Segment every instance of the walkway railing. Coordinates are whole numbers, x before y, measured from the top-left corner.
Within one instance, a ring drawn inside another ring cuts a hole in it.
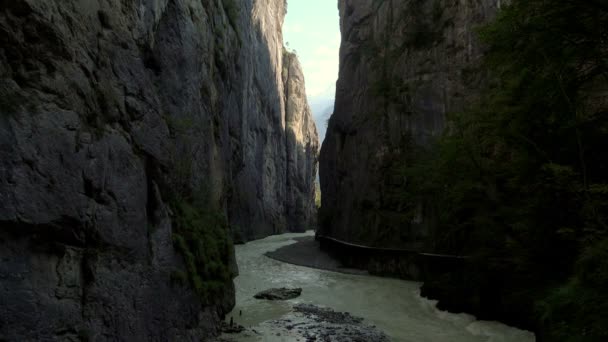
[[[337,239],[335,238],[322,235],[317,235],[316,239],[320,241],[329,241],[335,244],[341,245],[345,247],[353,248],[370,251],[383,252],[399,254],[416,254],[422,256],[441,258],[456,259],[467,259],[471,257],[465,256],[432,253],[421,252],[418,250],[408,249],[386,248],[368,246],[356,244]]]

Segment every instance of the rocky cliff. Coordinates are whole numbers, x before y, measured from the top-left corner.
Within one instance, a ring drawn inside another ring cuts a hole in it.
[[[102,0],[13,0],[0,3],[0,340],[200,340],[216,333],[218,319],[234,304],[232,278],[236,272],[230,235],[257,238],[289,228],[302,229],[311,221],[314,188],[310,188],[316,168],[317,135],[303,100],[303,80],[291,55],[285,62],[289,74],[285,77],[281,27],[285,10],[285,0],[140,0],[136,1]]]
[[[459,110],[474,97],[483,83],[484,76],[470,71],[478,64],[482,51],[474,32],[476,26],[492,18],[500,4],[500,0],[469,1],[371,0],[347,0],[339,2],[342,38],[339,78],[337,85],[335,108],[320,154],[320,178],[323,197],[320,218],[320,234],[367,245],[424,248],[432,227],[432,214],[424,212],[422,205],[416,217],[405,217],[401,211],[402,202],[395,199],[395,190],[405,185],[407,180],[395,175],[395,169],[408,159],[416,146],[425,146],[445,129],[445,113]]]
[[[304,77],[299,61],[294,53],[284,51],[283,58],[283,78],[286,103],[285,108],[286,134],[287,142],[286,146],[287,156],[287,206],[288,228],[293,231],[304,231],[316,226],[317,209],[314,202],[309,200],[315,197],[316,188],[315,183],[317,164],[317,158],[319,146],[319,139],[312,114],[306,96]]]

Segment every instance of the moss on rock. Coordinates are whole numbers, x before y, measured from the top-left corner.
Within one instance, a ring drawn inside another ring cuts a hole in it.
[[[184,259],[186,270],[187,281],[205,303],[212,303],[213,299],[220,295],[226,283],[234,277],[230,268],[230,262],[233,251],[233,246],[225,214],[209,210],[201,203],[182,199],[172,200],[171,206],[174,214],[174,223],[173,240],[174,246]]]

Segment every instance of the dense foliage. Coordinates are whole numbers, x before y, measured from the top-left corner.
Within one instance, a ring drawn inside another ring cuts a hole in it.
[[[608,181],[608,30],[608,4],[601,0],[516,0],[503,8],[494,22],[479,31],[488,49],[482,69],[491,73],[492,80],[477,103],[465,111],[451,116],[448,132],[432,148],[411,159],[420,161],[405,168],[410,184],[405,198],[416,197],[438,215],[438,251],[471,255],[476,270],[484,270],[485,281],[496,287],[502,303],[521,308],[544,332],[544,339],[552,341],[591,341],[608,340]]]
[[[224,215],[207,209],[209,205],[196,200],[192,201],[181,199],[175,199],[171,205],[174,216],[173,242],[177,250],[184,258],[186,273],[178,270],[172,274],[173,280],[189,284],[205,303],[213,303],[222,293],[226,285],[234,276],[230,268],[230,263],[233,253],[233,247],[228,232],[228,224]]]

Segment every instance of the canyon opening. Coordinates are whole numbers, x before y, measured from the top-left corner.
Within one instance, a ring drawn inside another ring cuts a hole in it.
[[[359,341],[446,342],[607,341],[608,333],[608,150],[608,4],[600,0],[4,0],[0,1],[0,341]]]

